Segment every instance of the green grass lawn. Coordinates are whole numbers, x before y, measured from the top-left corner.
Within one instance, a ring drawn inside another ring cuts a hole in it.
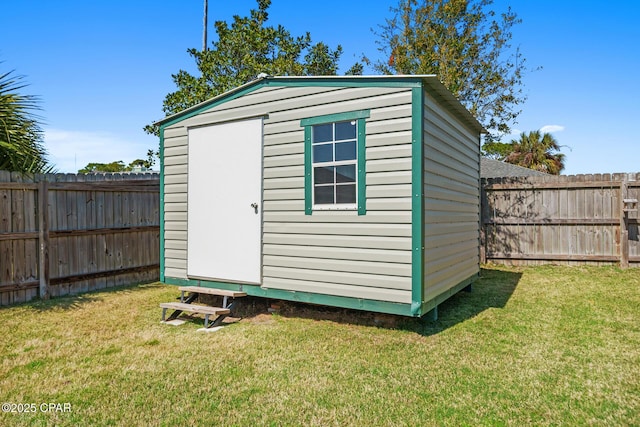
[[[212,334],[198,333],[201,317],[177,327],[161,324],[159,303],[173,300],[178,294],[175,287],[153,284],[0,309],[1,340],[0,345],[0,402],[36,405],[35,413],[0,413],[0,425],[226,425],[336,425],[388,426],[463,425],[640,425],[640,269],[543,267],[527,268],[486,267],[471,293],[462,292],[440,306],[438,322],[430,323],[384,315],[300,305],[284,305],[279,314],[269,314],[250,303],[247,317]],[[41,403],[69,404],[71,412],[41,411]]]

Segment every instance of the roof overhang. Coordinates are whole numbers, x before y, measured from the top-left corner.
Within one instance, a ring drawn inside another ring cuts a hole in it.
[[[256,79],[175,114],[166,117],[154,123],[160,126],[166,126],[177,123],[211,107],[253,91],[265,86],[299,86],[370,87],[418,87],[423,86],[435,99],[456,116],[466,125],[478,133],[487,133],[486,129],[471,114],[446,88],[440,81],[436,75],[386,75],[382,76],[262,76]]]

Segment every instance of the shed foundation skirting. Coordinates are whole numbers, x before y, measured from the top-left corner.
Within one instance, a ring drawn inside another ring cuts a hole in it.
[[[478,278],[477,274],[466,279],[432,300],[424,301],[417,311],[411,304],[404,304],[359,298],[336,296],[304,292],[264,288],[257,285],[244,284],[166,277],[163,283],[179,286],[198,286],[229,290],[246,292],[248,296],[253,296],[290,301],[322,305],[351,309],[414,317],[421,317],[458,292],[468,287],[472,282]]]

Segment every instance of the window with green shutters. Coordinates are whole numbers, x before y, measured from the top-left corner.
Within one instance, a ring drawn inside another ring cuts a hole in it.
[[[369,110],[362,110],[353,112],[325,115],[301,120],[301,126],[305,127],[305,214],[311,214],[315,210],[357,210],[358,214],[364,215],[366,211],[365,182],[365,119],[369,117]]]

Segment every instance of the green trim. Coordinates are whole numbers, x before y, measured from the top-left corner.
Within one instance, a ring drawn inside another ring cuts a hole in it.
[[[209,100],[169,117],[158,122],[160,124],[164,127],[169,127],[181,121],[188,119],[214,107],[240,97],[259,89],[265,85],[263,84],[259,85],[250,85],[241,87],[217,97],[215,97]]]
[[[313,189],[312,180],[312,144],[311,139],[312,135],[311,128],[314,125],[324,124],[352,120],[357,120],[358,133],[357,138],[357,209],[358,215],[366,215],[366,118],[370,118],[370,109],[361,110],[318,116],[302,119],[299,126],[304,127],[304,170],[305,174],[304,178],[305,204],[305,215],[312,215],[313,210],[312,193]]]
[[[269,77],[256,80],[221,94],[206,101],[160,120],[156,124],[165,126],[170,126],[223,103],[227,102],[264,87],[378,87],[401,88],[411,88],[422,87],[425,76],[404,77],[388,76],[383,76],[371,78],[364,78],[357,76],[339,77],[314,77],[310,78],[290,77]]]
[[[305,126],[304,131],[304,145],[305,143],[304,152],[304,167],[305,175],[304,180],[305,202],[305,215],[312,215],[312,164],[311,157],[312,150],[311,143],[311,134],[312,134],[310,126]]]
[[[457,115],[462,115],[466,124],[482,133],[487,132],[477,121],[453,96],[442,84],[435,75],[416,75],[414,76],[384,76],[372,77],[368,76],[310,77],[269,77],[258,79],[228,91],[201,103],[169,116],[156,122],[157,125],[165,125],[170,126],[216,106],[264,87],[329,87],[344,88],[351,87],[355,88],[366,87],[374,88],[378,87],[397,88],[423,88],[428,87],[430,92],[444,98],[448,110]]]
[[[165,223],[164,219],[165,215],[164,198],[165,193],[164,188],[164,126],[160,126],[159,131],[159,136],[160,140],[159,143],[160,179],[160,187],[159,204],[160,209],[159,213],[160,239],[159,245],[160,263],[160,281],[164,283],[165,277]]]
[[[366,110],[353,111],[349,112],[337,113],[307,118],[300,120],[300,126],[302,127],[344,121],[360,119],[365,119],[370,117],[370,110],[366,109]]]
[[[186,279],[170,277],[167,277],[164,283],[171,285],[184,286],[200,286],[219,289],[237,291],[245,291],[249,287],[256,287],[259,285],[246,285],[234,283],[224,282],[212,281],[197,279]]]
[[[232,283],[198,280],[182,279],[167,277],[164,282],[171,285],[188,286],[199,286],[241,291],[246,292],[248,295],[253,296],[299,302],[352,309],[406,316],[412,316],[410,304],[406,304],[374,300],[348,297],[318,294],[306,292],[290,291],[276,289],[264,288],[256,285],[236,284]]]
[[[322,305],[399,315],[414,317],[420,317],[432,310],[442,303],[474,282],[480,274],[474,274],[431,300],[422,303],[419,311],[415,312],[413,305],[357,298],[336,296],[294,291],[264,288],[257,285],[250,285],[224,282],[166,277],[163,282],[170,285],[183,286],[201,286],[229,290],[242,291],[251,296],[301,302]]]
[[[409,88],[422,87],[422,80],[425,76],[419,77],[414,77],[408,76],[405,78],[398,78],[394,76],[381,76],[377,78],[363,78],[356,76],[341,76],[342,78],[335,77],[323,78],[299,78],[293,77],[289,79],[281,77],[271,78],[267,78],[264,84],[265,86],[280,87],[380,87],[403,88]]]
[[[412,303],[411,314],[416,317],[425,313],[422,309],[424,293],[424,200],[423,194],[424,188],[424,159],[423,131],[424,123],[424,96],[423,87],[412,88]]]
[[[357,190],[358,194],[357,203],[358,215],[366,215],[366,122],[365,118],[358,119],[357,152]],[[368,113],[366,117],[369,117]]]

